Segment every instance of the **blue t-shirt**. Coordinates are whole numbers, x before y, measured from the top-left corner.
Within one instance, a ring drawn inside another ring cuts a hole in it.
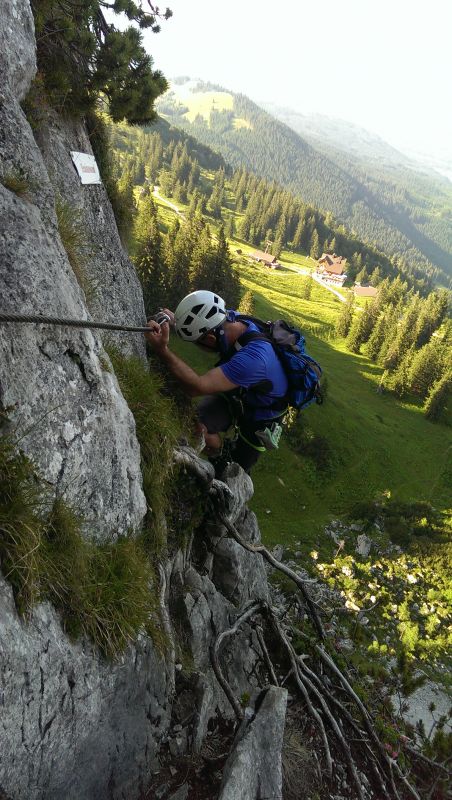
[[[264,380],[272,381],[273,389],[267,393],[254,395],[259,406],[253,413],[253,418],[257,420],[262,419],[269,419],[281,415],[281,410],[266,410],[265,406],[271,406],[274,401],[286,395],[288,388],[288,381],[282,366],[270,342],[258,340],[250,342],[234,354],[229,361],[219,366],[224,374],[232,383],[247,389]],[[250,321],[240,320],[247,325],[248,331],[259,332],[259,328]]]

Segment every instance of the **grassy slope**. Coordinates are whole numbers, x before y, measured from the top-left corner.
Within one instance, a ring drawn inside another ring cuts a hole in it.
[[[308,267],[309,259],[288,254],[288,270],[272,271],[260,266],[240,264],[238,268],[243,286],[254,292],[257,314],[265,319],[281,317],[290,318],[306,333],[309,351],[321,364],[328,381],[327,399],[322,407],[312,406],[303,412],[306,423],[316,432],[327,438],[338,463],[332,475],[324,476],[316,472],[310,461],[294,453],[284,440],[279,450],[262,458],[254,470],[255,495],[252,506],[257,514],[265,541],[269,544],[285,541],[306,552],[314,545],[322,548],[322,529],[327,520],[346,514],[354,503],[363,499],[370,499],[383,492],[390,492],[392,497],[407,500],[427,500],[443,510],[451,505],[447,474],[451,475],[450,457],[452,453],[450,428],[426,422],[419,407],[398,401],[392,396],[376,393],[381,370],[364,355],[353,355],[346,350],[344,342],[335,337],[334,326],[341,304],[330,292],[314,283],[310,301],[299,298],[304,277],[290,270],[290,266]],[[204,371],[215,361],[191,346],[173,339],[173,348],[197,370]],[[231,243],[232,254],[239,248],[244,252],[250,249],[234,239]],[[164,222],[168,224],[169,209],[164,210]]]
[[[257,313],[265,318],[285,315],[294,320],[307,334],[309,350],[320,362],[328,379],[327,399],[321,408],[312,406],[304,412],[307,424],[315,431],[327,438],[339,462],[334,474],[324,477],[315,473],[309,461],[293,453],[285,442],[277,453],[270,454],[257,465],[254,474],[256,492],[254,504],[266,542],[276,542],[285,538],[310,544],[315,542],[325,522],[331,517],[346,513],[356,501],[374,497],[377,493],[390,492],[391,496],[407,500],[426,499],[443,508],[448,504],[445,469],[447,452],[451,453],[449,429],[427,423],[418,408],[397,402],[394,397],[377,395],[376,389],[381,371],[364,356],[348,353],[343,344],[334,337],[333,326],[341,303],[324,289],[315,284],[310,302],[299,299],[300,276],[271,272],[254,267],[242,270],[243,283],[255,292]],[[271,517],[279,520],[276,527]],[[285,485],[278,483],[280,477]]]

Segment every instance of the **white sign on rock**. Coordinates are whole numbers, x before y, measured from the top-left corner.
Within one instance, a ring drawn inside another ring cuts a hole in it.
[[[71,157],[76,168],[82,184],[100,184],[102,183],[99,170],[94,156],[86,153],[71,151],[70,152]]]

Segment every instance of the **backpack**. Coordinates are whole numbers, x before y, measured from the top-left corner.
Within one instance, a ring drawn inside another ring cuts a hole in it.
[[[320,388],[320,378],[322,374],[322,370],[319,364],[305,352],[305,340],[301,332],[283,320],[277,320],[273,322],[264,322],[259,319],[244,315],[236,314],[234,318],[238,321],[251,321],[260,329],[260,333],[251,331],[243,334],[239,337],[238,342],[242,347],[254,340],[262,340],[270,342],[283,368],[288,380],[288,393],[282,400],[275,401],[273,408],[289,405],[297,410],[302,410],[312,403],[322,404],[323,400]],[[258,390],[258,385],[253,389]]]

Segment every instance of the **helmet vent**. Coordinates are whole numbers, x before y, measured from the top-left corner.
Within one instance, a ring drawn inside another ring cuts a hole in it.
[[[189,338],[192,337],[192,333],[191,330],[185,327],[181,328],[182,332],[186,335],[185,336]]]
[[[217,304],[218,304],[219,300],[220,299],[216,296],[214,296],[214,303]]]
[[[184,325],[190,325],[192,322],[194,318],[193,316],[189,314],[185,319],[184,321]]]
[[[198,315],[203,307],[203,304],[200,304],[193,307],[192,308],[192,314],[197,315]]]
[[[212,306],[211,308],[206,315],[206,319],[209,319],[217,313],[218,313],[218,309],[217,306]]]

